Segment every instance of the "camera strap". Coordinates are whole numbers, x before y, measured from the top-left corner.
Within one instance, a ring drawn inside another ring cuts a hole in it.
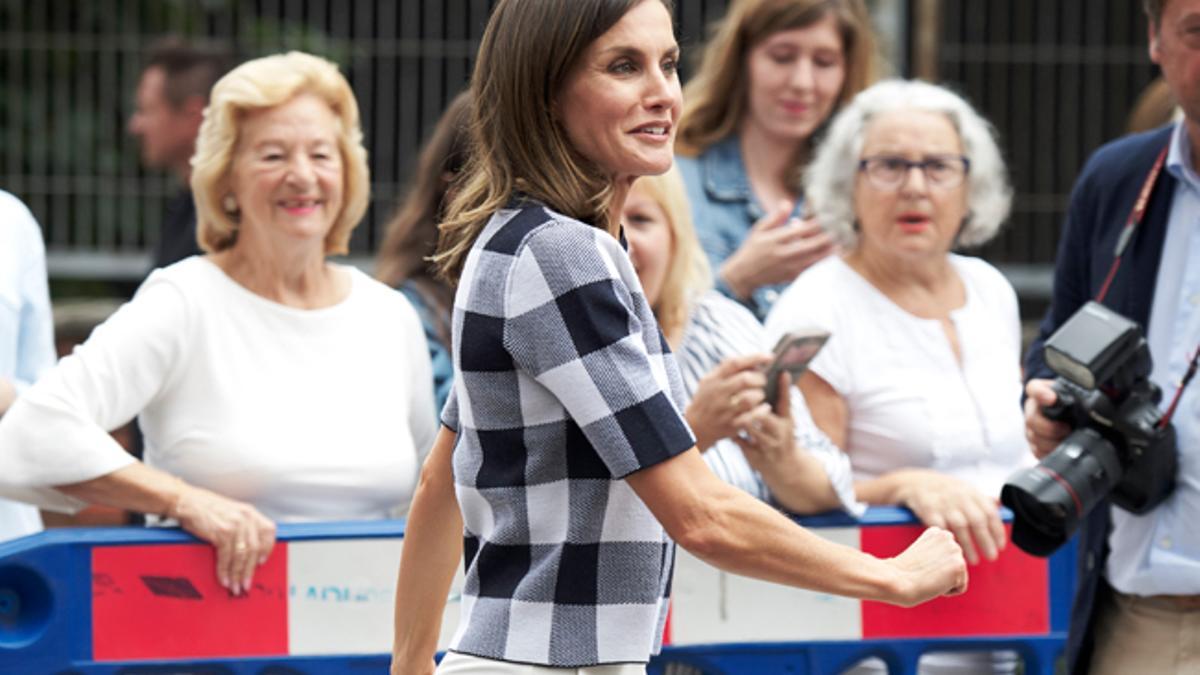
[[[1118,238],[1114,251],[1114,259],[1105,280],[1095,298],[1096,302],[1102,303],[1118,271],[1122,257],[1136,230],[1141,223],[1147,209],[1150,196],[1165,165],[1169,149],[1169,144],[1161,150],[1147,176],[1135,203]],[[1196,374],[1200,360],[1200,346],[1199,344],[1189,360],[1188,368],[1178,384],[1171,402],[1158,424],[1159,428],[1165,428],[1170,422],[1184,390]]]
[[[1198,346],[1194,352],[1189,362],[1188,368],[1178,384],[1176,391],[1168,408],[1160,420],[1158,426],[1163,429],[1169,424],[1177,407],[1183,391],[1196,374],[1200,357],[1200,346]]]
[[[1165,164],[1170,147],[1168,143],[1161,151],[1147,176],[1135,203],[1118,238],[1114,251],[1114,259],[1103,284],[1095,299],[1097,303],[1102,303],[1120,266],[1121,259],[1136,230],[1142,221],[1148,206],[1149,198]]]

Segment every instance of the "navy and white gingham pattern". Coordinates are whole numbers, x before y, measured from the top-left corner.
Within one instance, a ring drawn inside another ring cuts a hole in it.
[[[681,415],[682,381],[624,249],[609,234],[527,202],[493,215],[467,258],[453,309],[453,348],[457,379],[442,421],[459,433],[453,459],[456,492],[464,519],[466,581],[461,624],[450,649],[493,659],[561,667],[645,661],[659,649],[675,549],[661,526],[622,478],[687,450],[695,442]]]

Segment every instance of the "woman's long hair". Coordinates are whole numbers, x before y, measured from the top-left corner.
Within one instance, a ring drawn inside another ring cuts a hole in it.
[[[501,0],[494,10],[481,42],[472,79],[471,96],[475,103],[471,126],[471,146],[464,174],[441,225],[438,251],[434,259],[441,277],[456,285],[469,250],[492,215],[518,194],[526,195],[569,217],[615,232],[617,224],[609,222],[613,188],[610,177],[581,155],[570,143],[558,117],[576,112],[558,110],[556,100],[565,81],[589,45],[618,22],[639,0]],[[669,0],[657,0],[670,8]]]
[[[699,242],[694,226],[683,180],[677,168],[660,175],[639,177],[634,184],[633,190],[641,191],[662,209],[672,235],[670,259],[658,298],[653,309],[661,329],[673,348],[677,349],[695,302],[712,288],[712,277],[707,258]]]
[[[428,259],[436,250],[439,223],[444,215],[447,198],[466,161],[471,110],[469,92],[462,92],[454,98],[446,108],[420,154],[410,188],[386,227],[384,240],[378,252],[376,277],[393,288],[408,282],[433,310],[438,318],[448,318],[454,295],[448,286],[436,278],[436,270]],[[449,320],[437,322],[436,331],[446,344],[450,342]]]
[[[711,36],[702,54],[699,68],[684,90],[684,107],[676,141],[677,153],[687,156],[696,156],[712,145],[736,132],[745,115],[749,93],[746,61],[750,50],[775,33],[810,26],[832,13],[837,22],[842,40],[846,65],[846,77],[838,102],[839,107],[876,79],[877,52],[869,15],[862,0],[733,0],[723,19],[714,25]],[[810,138],[805,149],[811,149],[814,139]],[[798,167],[795,177],[798,184],[801,171]]]

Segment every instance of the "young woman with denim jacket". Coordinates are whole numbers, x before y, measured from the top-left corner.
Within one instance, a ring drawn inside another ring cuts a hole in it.
[[[706,48],[699,69],[685,91],[685,106],[676,148],[700,240],[715,270],[718,290],[745,304],[762,321],[783,287],[807,267],[833,251],[833,241],[813,218],[805,219],[800,179],[817,133],[835,110],[872,81],[876,67],[875,38],[862,0],[736,0],[716,28]]]

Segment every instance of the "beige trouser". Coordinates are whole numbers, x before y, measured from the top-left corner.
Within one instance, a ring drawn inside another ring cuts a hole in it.
[[[1095,648],[1090,671],[1091,675],[1125,675],[1133,673],[1152,673],[1156,675],[1194,675],[1200,672],[1200,607],[1185,608],[1170,599],[1151,597],[1130,596],[1113,592],[1108,600],[1102,602],[1096,619]]]
[[[641,664],[628,664],[562,669],[495,661],[453,652],[447,652],[436,671],[436,675],[604,675],[645,675],[645,666]]]

